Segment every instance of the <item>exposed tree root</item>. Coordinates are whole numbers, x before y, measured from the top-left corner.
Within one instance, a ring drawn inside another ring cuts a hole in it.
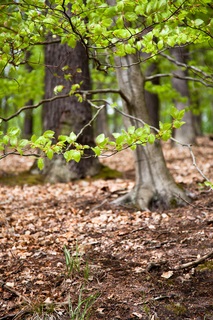
[[[162,190],[162,193],[157,192],[153,189],[145,186],[141,186],[135,187],[128,193],[122,196],[111,202],[111,204],[116,205],[123,205],[130,204],[134,207],[138,208],[140,210],[147,210],[145,211],[160,209],[164,210],[170,208],[178,207],[179,206],[183,206],[190,202],[190,200],[182,189],[175,185],[175,188],[168,188],[168,190]]]

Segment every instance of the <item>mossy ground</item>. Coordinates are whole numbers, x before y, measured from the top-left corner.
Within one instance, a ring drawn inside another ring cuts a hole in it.
[[[34,185],[43,184],[44,182],[44,176],[40,174],[32,174],[28,171],[26,171],[16,174],[11,173],[5,174],[2,176],[0,176],[0,184],[6,185],[9,186],[13,186],[17,185],[21,186],[26,185]]]
[[[13,186],[17,185],[21,186],[26,185],[37,185],[41,184],[41,185],[45,183],[45,176],[41,174],[32,174],[31,171],[22,171],[24,172],[16,173],[4,173],[4,174],[0,176],[0,184],[9,186]],[[106,166],[102,166],[101,170],[100,171],[96,176],[92,177],[93,180],[100,179],[106,179],[104,180],[111,179],[122,178],[122,173],[116,170],[110,168]]]

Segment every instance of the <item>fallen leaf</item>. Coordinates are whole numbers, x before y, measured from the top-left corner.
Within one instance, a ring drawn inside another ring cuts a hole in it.
[[[163,278],[168,279],[172,277],[173,275],[173,271],[168,271],[166,272],[162,272],[164,273],[160,276]]]

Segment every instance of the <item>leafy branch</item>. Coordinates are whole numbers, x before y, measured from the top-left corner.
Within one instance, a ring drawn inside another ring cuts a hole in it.
[[[100,156],[109,156],[128,148],[135,150],[138,145],[144,146],[148,143],[153,144],[157,138],[164,141],[171,140],[180,145],[189,149],[194,166],[203,178],[204,178],[206,186],[213,188],[213,184],[205,175],[197,165],[195,157],[190,144],[184,144],[172,137],[172,130],[180,128],[185,123],[182,119],[186,110],[179,110],[173,107],[170,113],[173,119],[172,122],[163,123],[159,122],[159,129],[146,123],[145,121],[122,111],[115,107],[114,110],[126,117],[132,119],[137,123],[141,123],[141,126],[131,126],[126,130],[122,129],[120,133],[113,133],[114,140],[111,140],[103,134],[98,135],[95,140],[97,146],[93,147],[86,145],[82,145],[77,142],[78,137],[82,134],[86,127],[90,126],[104,107],[111,104],[107,100],[101,99],[94,100],[89,100],[90,105],[96,108],[97,111],[89,123],[84,126],[77,135],[72,131],[69,136],[65,135],[60,135],[57,142],[53,144],[55,131],[47,130],[40,137],[32,136],[31,140],[23,139],[19,140],[20,129],[16,128],[9,128],[7,134],[3,136],[3,132],[0,132],[0,149],[2,152],[0,159],[12,154],[18,154],[24,156],[35,156],[38,160],[38,166],[41,171],[44,166],[44,158],[46,157],[51,160],[55,154],[61,154],[65,159],[68,162],[72,160],[79,162],[83,157]],[[25,153],[26,149],[40,150],[40,153]],[[85,152],[88,149],[92,150],[94,154],[87,156]],[[98,107],[94,102],[98,101],[101,101],[105,103]],[[14,150],[7,152],[8,147]]]

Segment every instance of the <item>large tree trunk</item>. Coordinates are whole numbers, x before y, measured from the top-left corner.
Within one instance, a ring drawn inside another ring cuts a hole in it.
[[[179,141],[184,144],[191,144],[195,142],[196,135],[193,120],[193,115],[191,111],[187,111],[184,116],[183,119],[186,123],[180,128],[174,132],[174,137]],[[175,105],[177,109],[181,110],[187,107],[189,107],[190,103],[190,95],[187,80],[179,79],[174,77],[172,80],[173,86],[181,96],[182,97],[184,97],[188,100],[185,102],[175,100]],[[176,60],[180,62],[185,63],[187,62],[187,51],[185,48],[181,47],[176,47],[170,50],[173,56]],[[181,77],[186,77],[187,75],[187,71],[183,70],[179,67],[179,69],[174,71],[174,73]]]
[[[89,74],[88,59],[84,48],[79,42],[76,47],[73,49],[64,44],[49,44],[45,49],[45,64],[46,68],[45,81],[45,99],[52,97],[54,88],[58,85],[63,85],[64,87],[63,93],[68,93],[71,89],[71,85],[82,82],[81,89],[86,90],[92,89]],[[69,135],[72,131],[77,134],[91,120],[92,116],[90,105],[84,100],[81,104],[74,95],[65,99],[57,100],[45,105],[43,109],[43,125],[45,130],[50,129],[56,132],[56,139],[61,134]],[[72,180],[94,175],[98,173],[100,169],[100,165],[98,159],[93,157],[83,159],[78,163],[72,161],[67,164],[62,156],[56,156],[51,162],[47,160],[44,171],[47,181],[54,182],[66,182]],[[83,131],[78,140],[79,143],[94,146],[93,131],[91,125]]]
[[[166,166],[161,147],[160,142],[157,142],[152,145],[150,144],[145,147],[138,146],[135,153],[136,184],[133,190],[127,195],[118,199],[115,203],[120,204],[124,202],[131,202],[140,209],[152,208],[155,206],[163,208],[167,208],[183,204],[185,199],[187,199],[185,192],[180,188],[176,184]],[[150,123],[150,121],[145,102],[144,91],[144,77],[141,72],[139,64],[137,64],[138,60],[137,55],[129,55],[121,58],[116,56],[115,63],[117,67],[117,77],[120,89],[131,103],[131,106],[125,101],[123,102],[125,111],[130,115],[143,120],[147,123]],[[131,119],[131,125],[141,126],[137,121]],[[128,68],[121,68],[122,65],[129,66]]]

